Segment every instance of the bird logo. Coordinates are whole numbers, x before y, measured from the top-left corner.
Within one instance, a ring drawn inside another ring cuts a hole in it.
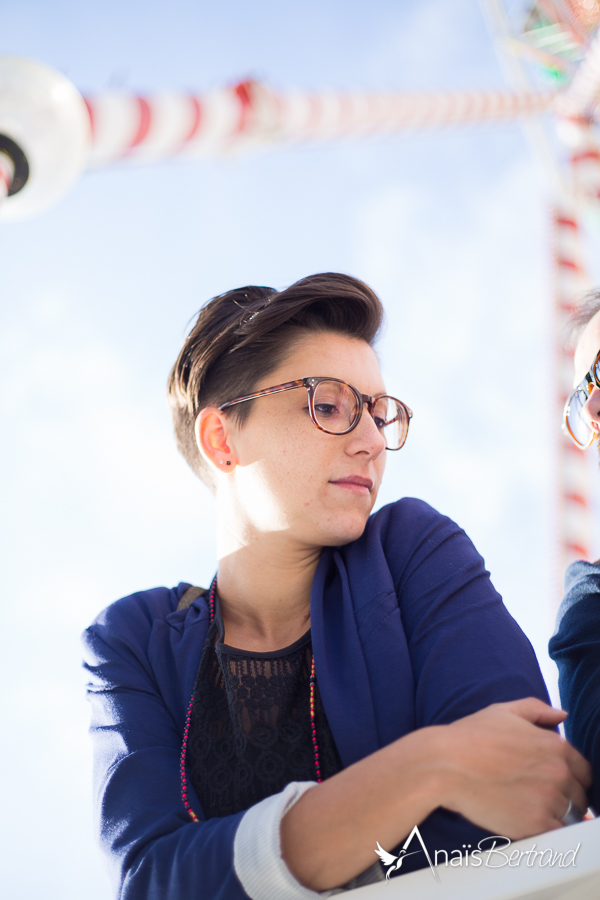
[[[417,826],[415,826],[406,840],[398,855],[393,855],[382,848],[378,841],[376,842],[377,846],[374,852],[379,856],[381,861],[384,865],[389,867],[386,874],[386,881],[389,880],[390,874],[394,871],[400,869],[405,858],[420,852],[424,852],[430,867],[433,876],[439,883],[439,877],[434,867],[422,837]],[[421,850],[411,851],[410,853],[406,850],[415,836],[417,837],[421,845]]]
[[[389,867],[386,874],[386,880],[389,880],[390,874],[395,870],[399,870],[405,858],[410,855],[413,855],[422,851],[413,851],[409,854],[405,849],[400,850],[399,856],[395,856],[382,848],[377,841],[377,850],[375,851],[379,856],[383,864]]]

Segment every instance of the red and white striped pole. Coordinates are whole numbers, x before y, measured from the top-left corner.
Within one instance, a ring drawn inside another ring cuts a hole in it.
[[[124,160],[151,162],[171,157],[186,158],[217,154],[247,147],[299,141],[318,141],[391,134],[402,131],[479,122],[508,120],[549,110],[555,101],[555,93],[522,92],[480,92],[413,94],[395,93],[275,92],[257,82],[247,81],[234,87],[196,96],[168,93],[145,97],[114,93],[107,93],[86,99],[92,127],[92,142],[88,166],[93,168]]]
[[[0,56],[0,150],[6,150],[16,167],[9,195],[0,206],[0,219],[25,218],[47,208],[68,189],[85,168],[95,168],[118,162],[155,162],[170,158],[191,159],[224,155],[251,147],[265,147],[294,142],[360,138],[373,135],[384,136],[408,130],[507,120],[534,115],[551,109],[556,100],[556,92],[470,92],[407,94],[398,92],[293,92],[278,93],[253,80],[200,95],[161,92],[147,97],[108,92],[85,100],[63,75],[36,62]],[[6,184],[9,174],[3,165],[0,178]]]
[[[597,105],[600,91],[600,30],[593,37],[583,59],[580,63],[573,78],[568,86],[557,99],[557,111],[561,114],[569,116],[588,116],[593,114]]]
[[[557,378],[557,405],[556,426],[573,383],[573,352],[565,346],[565,326],[578,299],[587,286],[585,272],[582,263],[580,229],[575,204],[564,200],[553,210],[553,246],[555,305],[555,351]],[[561,576],[568,565],[577,559],[588,559],[589,545],[589,516],[586,454],[565,436],[558,440],[558,458],[559,498],[558,512],[560,553],[559,563]]]
[[[567,120],[565,133],[571,143],[570,198],[560,203],[555,211],[554,234],[554,261],[555,269],[557,358],[559,405],[561,409],[573,385],[573,354],[565,346],[565,325],[575,305],[589,285],[582,260],[579,214],[579,210],[587,206],[597,207],[600,202],[600,152],[590,121],[580,116]],[[566,437],[559,442],[560,513],[561,569],[577,559],[589,557],[590,524],[588,470],[585,451],[580,450]]]

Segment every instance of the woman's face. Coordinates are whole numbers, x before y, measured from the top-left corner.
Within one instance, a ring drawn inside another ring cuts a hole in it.
[[[308,547],[344,544],[360,537],[375,502],[385,467],[385,441],[366,407],[355,430],[345,435],[330,435],[316,428],[309,415],[307,390],[302,388],[265,396],[253,401],[250,415],[240,428],[230,416],[224,418],[232,465],[230,469],[220,468],[217,484],[217,504],[222,500],[232,520],[227,527],[258,533],[279,532],[301,545]],[[258,390],[308,376],[329,376],[347,381],[364,394],[374,395],[386,393],[376,355],[367,342],[333,333],[319,333],[303,336],[293,345],[285,361],[254,389]]]

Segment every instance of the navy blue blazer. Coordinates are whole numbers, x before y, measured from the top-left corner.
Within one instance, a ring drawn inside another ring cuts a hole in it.
[[[343,764],[347,766],[417,728],[454,721],[493,703],[534,696],[548,703],[548,696],[532,647],[490,583],[484,563],[465,533],[454,523],[418,499],[402,499],[371,516],[362,537],[346,546],[324,549],[313,582],[311,597],[311,630],[316,672],[323,703]],[[179,759],[183,725],[209,623],[207,603],[202,596],[186,610],[177,611],[178,601],[189,585],[182,582],[176,589],[159,588],[134,594],[108,606],[84,634],[95,751],[95,793],[102,845],[109,855],[120,897],[132,900],[242,899],[247,897],[233,869],[233,841],[243,813],[191,823],[180,798]],[[475,845],[486,833],[456,814],[438,809],[419,827],[429,851],[460,849],[463,843]],[[402,873],[428,863],[417,854],[407,858]],[[190,786],[190,802],[196,811],[202,807]]]

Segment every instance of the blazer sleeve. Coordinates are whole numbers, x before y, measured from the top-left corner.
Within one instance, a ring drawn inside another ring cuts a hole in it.
[[[558,612],[556,630],[549,643],[549,654],[558,665],[561,702],[568,714],[565,724],[565,732],[568,739],[591,763],[594,781],[590,793],[590,803],[596,812],[600,813],[600,564],[579,561],[572,564],[567,570],[565,578],[565,594]]]
[[[550,702],[533,648],[492,585],[483,560],[464,531],[452,521],[419,500],[408,500],[395,511],[402,521],[388,531],[388,558],[395,569],[395,584],[415,681],[416,728],[432,724],[446,724],[497,702],[505,702],[532,696]]]
[[[117,897],[121,900],[275,900],[307,900],[323,896],[306,889],[293,878],[280,856],[279,823],[284,814],[314,782],[294,783],[243,813],[193,822],[182,805],[180,779],[181,728],[169,710],[157,685],[147,651],[153,622],[138,594],[112,605],[84,634],[84,666],[89,676],[88,693],[92,708],[91,733],[94,746],[94,791],[101,846],[108,857]],[[195,811],[201,814],[201,807],[188,780],[188,796]]]

